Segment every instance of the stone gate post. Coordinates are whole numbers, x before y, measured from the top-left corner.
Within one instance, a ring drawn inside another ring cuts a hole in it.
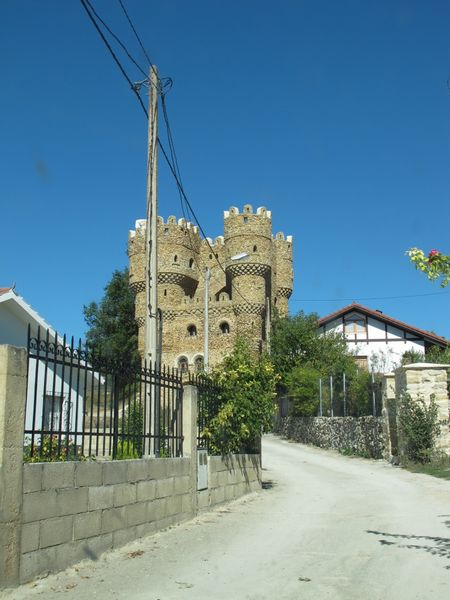
[[[423,397],[426,402],[429,402],[431,395],[434,395],[439,411],[438,416],[441,428],[441,432],[437,442],[437,447],[450,455],[449,409],[449,399],[447,386],[449,365],[444,364],[422,363],[415,363],[398,368],[395,372],[395,382],[397,399],[403,393],[409,394],[412,398]]]
[[[23,459],[24,425],[27,383],[27,351],[23,348],[18,348],[1,344],[0,349],[0,541],[0,587],[11,587],[19,584],[19,579],[23,485]]]
[[[385,442],[384,447],[384,458],[389,461],[394,461],[398,454],[397,426],[396,417],[396,400],[395,377],[395,373],[388,373],[383,376],[382,385],[382,406],[383,428],[383,434]]]

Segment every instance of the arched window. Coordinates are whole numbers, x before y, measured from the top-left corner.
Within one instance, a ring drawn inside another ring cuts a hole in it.
[[[255,244],[253,247],[253,252],[257,252],[257,247]]]
[[[174,256],[173,262],[176,263],[178,262],[178,257],[179,256],[175,255]]]
[[[188,335],[192,337],[196,336],[197,334],[197,329],[195,325],[189,325],[187,329]]]
[[[194,361],[195,372],[198,373],[203,372],[204,368],[204,361],[202,356],[197,356]]]
[[[167,296],[167,289],[164,289],[164,296]]]
[[[224,321],[220,325],[220,329],[222,334],[229,334],[230,332],[230,328],[229,323]]]
[[[194,263],[194,259],[192,257],[189,261],[189,268],[192,268]]]
[[[182,356],[178,358],[177,367],[178,365],[178,370],[182,373],[186,373],[188,370],[188,361],[187,357],[183,356]]]

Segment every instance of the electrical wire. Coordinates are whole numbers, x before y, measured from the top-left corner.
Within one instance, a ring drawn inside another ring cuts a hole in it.
[[[328,298],[330,299],[306,299],[298,298],[289,300],[292,302],[324,302],[347,301],[352,301],[359,300],[363,301],[368,300],[381,300],[398,299],[411,298],[431,296],[446,295],[450,295],[450,292],[430,292],[432,293],[414,294],[407,295],[385,296],[363,297],[353,296],[355,297]]]
[[[179,169],[170,128],[167,112],[163,107],[163,117],[165,115],[165,122],[168,134],[171,139],[169,143],[173,157],[173,164],[159,136],[157,138],[157,143],[176,183],[180,195],[188,210],[192,216],[216,261],[222,271],[226,276],[226,271],[213,249],[205,232],[186,194],[179,175]],[[148,121],[149,115],[139,92],[141,88],[132,82],[114,51],[95,20],[96,16],[100,21],[119,44],[124,48],[126,47],[98,15],[89,0],[79,0],[119,69],[137,98],[142,109]],[[121,0],[118,0],[136,37],[149,63],[149,67],[153,70],[153,65],[143,45]],[[162,98],[166,94],[167,88],[173,84],[170,78],[165,79],[166,84],[162,84],[162,80],[158,77],[158,91]],[[231,282],[232,287],[241,297],[245,302],[249,302],[237,287]],[[135,65],[142,71],[142,70],[132,58]],[[127,56],[132,57],[126,49]]]

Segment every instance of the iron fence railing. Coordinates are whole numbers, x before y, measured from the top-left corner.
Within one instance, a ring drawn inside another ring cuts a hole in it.
[[[196,386],[198,391],[198,417],[197,440],[197,447],[210,450],[209,438],[208,433],[208,428],[211,421],[218,413],[224,402],[224,399],[221,393],[221,388],[212,382],[208,376],[200,374],[195,375],[189,374],[189,383]]]
[[[124,364],[88,351],[83,346],[47,330],[41,334],[40,328],[35,337],[28,331],[28,380],[25,427],[24,458],[31,461],[74,460],[90,457],[137,458],[147,455],[159,457],[183,456],[182,413],[183,386],[181,376],[176,369],[159,368],[145,363]]]

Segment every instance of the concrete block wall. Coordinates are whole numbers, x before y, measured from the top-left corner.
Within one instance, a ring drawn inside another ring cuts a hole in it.
[[[122,546],[128,542],[193,517],[194,513],[192,496],[195,492],[190,475],[190,462],[189,458],[157,459],[144,459],[106,462],[52,463],[25,464],[23,472],[23,500],[20,567],[20,583],[27,582],[39,575],[61,570],[86,558],[95,559],[104,551]]]
[[[260,455],[253,455],[244,454],[242,455],[234,455],[230,457],[212,456],[208,458],[208,489],[198,492],[198,506],[199,510],[205,510],[222,503],[230,501],[250,492],[260,490],[261,484]]]

